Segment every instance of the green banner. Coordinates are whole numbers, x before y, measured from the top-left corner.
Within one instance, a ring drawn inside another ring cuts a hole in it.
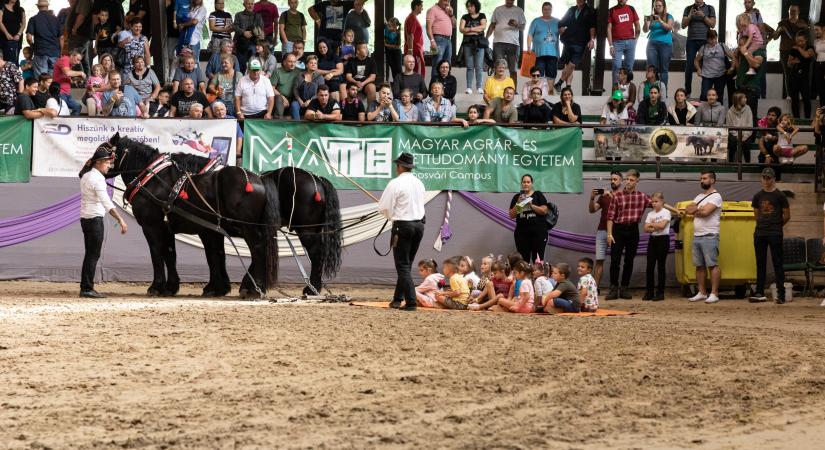
[[[393,161],[402,151],[415,155],[416,173],[428,190],[461,190],[487,192],[512,192],[520,190],[520,177],[526,173],[533,175],[537,188],[545,192],[582,192],[582,132],[576,128],[545,130],[487,126],[474,126],[467,129],[449,126],[439,127],[408,124],[373,124],[360,126],[328,123],[284,122],[249,120],[244,122],[243,167],[259,173],[287,166],[297,166],[330,179],[338,189],[355,189],[348,176],[369,190],[382,190],[395,174]]]
[[[0,182],[28,182],[30,178],[30,173],[32,149],[32,121],[20,116],[0,117]]]

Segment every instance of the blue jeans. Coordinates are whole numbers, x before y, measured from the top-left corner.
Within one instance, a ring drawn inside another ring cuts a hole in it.
[[[291,117],[295,120],[300,120],[301,118],[301,110],[302,108],[300,104],[297,100],[293,100],[290,105],[290,111]]]
[[[692,78],[694,70],[694,66],[693,62],[699,49],[706,43],[706,40],[686,40],[686,53],[685,76],[685,92],[689,98],[692,91]]]
[[[69,95],[61,93],[60,98],[65,101],[67,105],[71,111],[71,116],[79,116],[81,112],[81,104],[79,103]]]
[[[464,53],[466,68],[466,83],[468,88],[472,88],[473,77],[475,79],[476,89],[483,89],[482,79],[485,71],[484,68],[484,48],[479,48],[473,51],[469,45]]]
[[[646,52],[647,61],[648,65],[654,65],[659,73],[660,79],[667,87],[669,78],[668,73],[669,63],[672,57],[673,49],[672,44],[658,41],[650,40],[647,45]]]
[[[613,42],[614,49],[614,53],[612,65],[612,84],[616,84],[618,80],[618,72],[619,68],[623,67],[631,73],[635,60],[635,52],[636,40],[630,39],[618,40]]]
[[[54,70],[54,66],[58,56],[51,57],[53,56],[33,55],[33,72],[36,79],[39,75],[43,73],[47,73],[51,74]]]
[[[701,101],[707,101],[707,94],[708,90],[712,88],[715,89],[718,95],[718,99],[719,103],[723,103],[724,97],[725,83],[726,85],[725,75],[717,78],[708,78],[702,77],[701,91],[700,96]]]
[[[452,52],[452,43],[450,38],[439,35],[434,35],[437,48],[437,54],[433,56],[432,65],[433,63],[431,77],[434,77],[438,72],[438,65],[442,60],[446,59],[451,62]]]
[[[561,309],[566,313],[577,313],[581,311],[580,308],[576,307],[571,301],[565,299],[559,298],[553,298],[553,306]]]

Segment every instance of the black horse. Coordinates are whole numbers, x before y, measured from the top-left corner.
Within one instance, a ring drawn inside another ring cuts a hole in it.
[[[180,280],[177,272],[174,233],[198,234],[203,244],[210,273],[209,281],[202,291],[204,296],[224,296],[230,292],[231,286],[225,266],[224,236],[207,224],[217,224],[233,237],[242,237],[250,249],[252,260],[248,270],[263,293],[277,283],[277,269],[278,255],[276,235],[280,221],[277,189],[273,180],[263,180],[258,176],[238,167],[226,167],[218,171],[198,174],[210,163],[210,159],[181,153],[165,156],[156,149],[117,133],[107,142],[114,152],[115,160],[108,177],[120,175],[127,187],[124,198],[131,203],[134,216],[141,227],[149,246],[154,272],[153,281],[147,291],[150,296],[169,296],[178,293]],[[247,274],[241,284],[240,297],[257,297],[252,281]]]
[[[333,278],[341,266],[342,235],[340,207],[337,191],[327,179],[295,167],[285,167],[260,175],[265,182],[274,182],[278,189],[280,209],[281,225],[297,234],[311,262],[310,283],[318,294],[322,291],[322,279]],[[305,287],[304,294],[312,294],[311,288]]]

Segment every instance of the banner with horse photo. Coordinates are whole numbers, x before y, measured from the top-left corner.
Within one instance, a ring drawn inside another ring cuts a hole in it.
[[[258,173],[274,170],[286,166],[296,166],[330,179],[337,189],[357,189],[352,180],[369,190],[382,190],[395,174],[394,160],[402,151],[413,154],[416,167],[413,173],[421,179],[428,190],[459,190],[485,192],[512,192],[520,190],[521,175],[528,173],[533,175],[539,188],[545,192],[576,193],[582,190],[582,137],[580,129],[572,128],[552,130],[486,126],[474,126],[466,129],[453,126],[431,126],[408,124],[385,124],[355,125],[326,123],[282,122],[246,120],[242,167]]]
[[[59,117],[52,119],[41,118],[34,121],[33,142],[34,146],[32,172],[33,176],[77,177],[78,171],[101,143],[108,141],[115,133],[145,143],[164,153],[187,153],[217,159],[223,164],[235,165],[237,122],[231,119],[148,119],[92,117],[86,118]]]
[[[638,160],[659,157],[675,160],[710,159],[726,160],[728,155],[728,131],[724,128],[668,126],[619,126],[599,128],[594,129],[595,139],[594,144],[597,158],[620,158],[624,160]]]
[[[31,121],[21,116],[0,117],[0,183],[28,182],[30,178],[30,172],[32,145],[32,128]]]

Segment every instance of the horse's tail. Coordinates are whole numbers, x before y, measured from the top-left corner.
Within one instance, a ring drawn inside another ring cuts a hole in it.
[[[280,227],[280,211],[279,196],[277,186],[273,177],[264,175],[260,177],[265,188],[266,196],[266,201],[264,209],[264,220],[267,225],[265,233],[266,245],[266,289],[273,288],[276,286],[278,278],[278,247],[277,234]]]
[[[322,272],[322,276],[327,279],[333,278],[337,273],[341,265],[342,243],[343,230],[342,229],[339,198],[336,190],[332,185],[330,181],[323,177],[317,176],[319,180],[323,193],[324,203],[324,221],[325,225],[321,236],[322,256],[321,263],[323,268]]]

